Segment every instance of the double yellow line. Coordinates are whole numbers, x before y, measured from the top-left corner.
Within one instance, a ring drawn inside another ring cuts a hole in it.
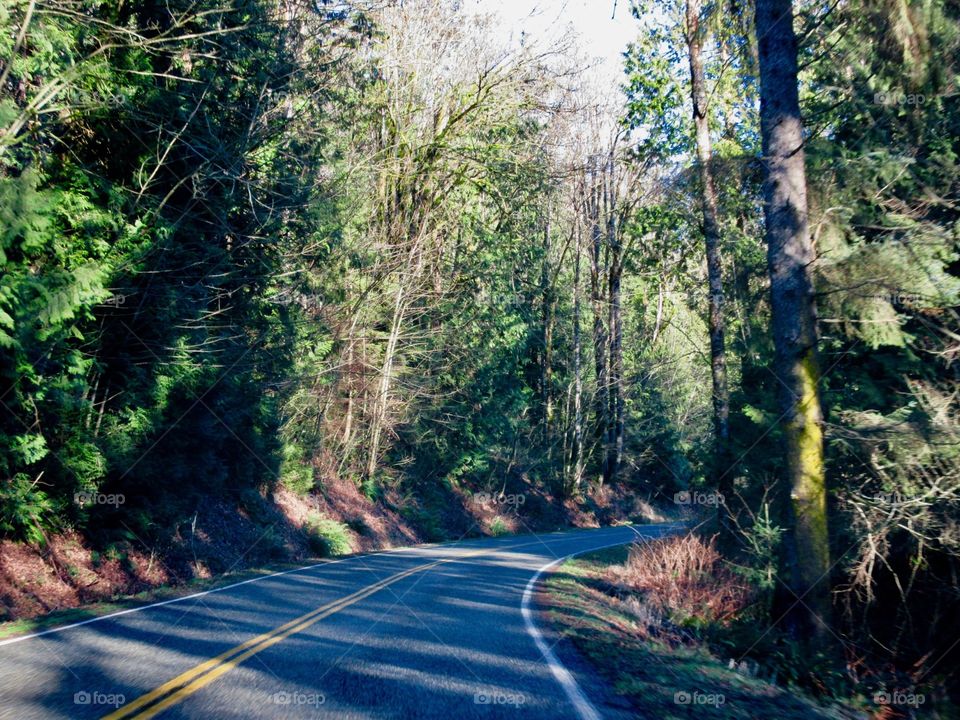
[[[317,608],[268,632],[253,638],[187,671],[111,713],[101,720],[144,720],[155,716],[206,686],[254,655],[311,626],[329,616],[411,575],[460,558],[450,558],[418,566],[398,573],[337,600]]]

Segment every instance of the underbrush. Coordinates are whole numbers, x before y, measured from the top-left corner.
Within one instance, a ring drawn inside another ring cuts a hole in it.
[[[642,594],[644,604],[667,618],[673,626],[697,628],[729,623],[753,603],[754,596],[749,586],[724,564],[712,541],[706,541],[695,535],[690,535],[659,539],[646,543],[633,545],[627,560],[623,565],[610,569],[609,580],[635,593]]]
[[[659,539],[591,554],[567,563],[547,581],[549,617],[623,697],[631,702],[639,715],[661,718],[730,718],[748,720],[765,717],[817,719],[866,718],[866,714],[828,699],[815,699],[796,686],[778,680],[775,673],[752,658],[735,654],[722,640],[737,634],[744,623],[763,630],[757,616],[759,600],[742,578],[727,565],[712,541],[690,535]]]
[[[247,487],[231,494],[181,497],[176,504],[151,505],[132,494],[122,506],[90,509],[98,513],[97,532],[75,528],[33,538],[31,542],[0,538],[0,622],[23,620],[120,599],[166,586],[186,587],[194,582],[272,564],[466,538],[573,527],[597,527],[599,515],[585,512],[582,507],[603,506],[608,520],[652,520],[622,487],[599,488],[574,509],[535,486],[522,484],[505,494],[467,484],[443,489],[432,483],[360,482],[350,475],[324,477],[314,485],[307,483],[309,468],[301,468],[300,485],[289,472],[275,489]],[[12,516],[0,514],[0,531],[9,530]]]
[[[658,618],[656,634],[675,642],[704,643],[713,653],[728,659],[728,664],[774,682],[797,687],[821,697],[836,699],[848,697],[856,690],[835,659],[826,653],[812,653],[783,632],[775,623],[771,594],[748,581],[749,569],[729,562],[718,551],[714,541],[692,533],[684,536],[672,536],[633,546],[625,563],[608,570],[607,579]]]
[[[940,688],[875,683],[849,666],[842,666],[838,653],[811,653],[776,624],[771,594],[749,582],[744,569],[727,561],[712,539],[690,534],[661,538],[587,556],[567,564],[548,583],[554,619],[620,691],[646,712],[657,710],[656,717],[779,718],[872,718],[879,720],[958,717]]]

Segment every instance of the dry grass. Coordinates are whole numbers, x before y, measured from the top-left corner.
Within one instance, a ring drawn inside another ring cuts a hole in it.
[[[662,588],[674,599],[662,605],[675,605],[673,612],[701,611],[701,606],[724,607],[730,587],[739,586],[723,565],[711,543],[694,538],[672,538],[633,548],[629,556],[625,547],[612,548],[585,555],[564,564],[546,580],[546,592],[541,601],[551,621],[565,640],[557,646],[562,658],[570,650],[567,642],[608,681],[630,708],[629,716],[670,720],[692,719],[701,720],[866,720],[865,716],[843,707],[815,702],[794,688],[778,686],[753,673],[731,670],[726,656],[718,656],[692,632],[680,632],[660,624],[653,588]],[[714,698],[714,703],[685,703],[677,698],[697,694]],[[683,597],[684,590],[702,598],[692,606]],[[610,704],[602,709],[604,716],[619,717]],[[632,589],[624,585],[627,578],[638,586]]]
[[[725,566],[713,540],[706,540],[691,534],[684,536],[674,536],[634,545],[626,562],[609,569],[608,579],[629,592],[640,594],[645,604],[678,624],[693,625],[723,623],[733,618],[751,602],[751,594],[748,585]]]

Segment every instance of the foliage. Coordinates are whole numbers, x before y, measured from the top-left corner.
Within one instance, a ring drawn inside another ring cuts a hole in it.
[[[491,520],[489,527],[490,533],[495,537],[504,535],[509,533],[509,528],[504,519],[498,516]]]
[[[305,525],[308,539],[312,550],[320,557],[343,555],[353,552],[353,546],[351,541],[350,530],[348,526],[335,520],[318,516],[310,516]]]
[[[46,541],[45,530],[53,527],[54,505],[43,491],[36,487],[36,482],[31,482],[27,476],[21,473],[16,475],[10,482],[6,483],[0,492],[0,531],[21,537],[29,543],[40,545]]]
[[[892,684],[956,672],[947,626],[956,610],[957,526],[956,427],[958,296],[957,174],[958,110],[954,91],[959,37],[955,9],[944,3],[854,4],[829,9],[810,2],[796,4],[801,60],[801,107],[809,135],[806,147],[810,222],[818,253],[814,269],[819,312],[827,452],[837,624],[848,662],[862,669],[847,679]],[[777,407],[764,254],[756,104],[756,43],[747,9],[706,6],[701,20],[708,28],[705,62],[710,91],[709,117],[717,155],[714,170],[723,221],[725,319],[728,330],[727,363],[731,373],[731,465],[719,468],[734,490],[726,505],[738,533],[726,550],[769,604],[770,623],[793,601],[781,584],[785,548],[780,539],[793,520],[784,503],[781,413]],[[640,407],[655,419],[633,425],[668,472],[660,484],[710,476],[709,427],[679,454],[664,441],[690,427],[675,420],[680,396],[693,395],[707,363],[703,331],[692,332],[686,315],[681,338],[665,346],[677,301],[670,302],[671,290],[688,299],[686,310],[697,321],[707,313],[700,253],[688,239],[700,233],[695,212],[700,192],[690,173],[692,123],[679,98],[688,97],[682,2],[636,3],[641,32],[627,57],[627,124],[636,130],[638,161],[651,157],[670,169],[658,197],[662,220],[651,225],[640,268],[652,269],[635,314],[641,334],[658,342],[638,343],[639,378],[669,376],[674,386],[662,408],[648,390]],[[762,650],[805,684],[815,660],[797,655],[785,633]],[[928,618],[920,627],[909,618]]]

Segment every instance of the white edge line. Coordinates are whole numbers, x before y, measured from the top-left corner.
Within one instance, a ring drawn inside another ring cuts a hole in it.
[[[334,560],[330,560],[315,564],[259,576],[238,582],[176,598],[141,606],[126,609],[34,633],[0,641],[0,647],[52,634],[133,613],[198,598],[239,587],[247,584],[285,575],[307,571],[343,562],[358,556],[348,556]],[[386,550],[362,555],[368,557],[383,554],[390,551]]]
[[[340,563],[360,557],[370,557],[407,550],[415,550],[425,548],[431,548],[455,543],[432,543],[396,548],[391,548],[369,553],[346,556],[335,560],[328,560],[314,564],[259,576],[220,587],[158,602],[126,609],[65,625],[59,626],[42,631],[0,641],[0,647],[64,631],[129,614],[198,598],[239,587],[250,583],[295,573],[307,571]]]
[[[439,545],[435,543],[426,545],[387,549],[370,553],[346,556],[335,560],[329,560],[315,564],[259,576],[224,586],[188,595],[159,602],[126,609],[38,632],[12,638],[0,641],[1,647],[76,628],[97,622],[114,618],[129,614],[198,598],[239,587],[251,583],[295,573],[303,572],[344,562],[360,557],[371,557],[406,550],[412,550]],[[523,601],[526,602],[526,594]]]
[[[524,590],[521,603],[521,610],[527,631],[531,635],[552,673],[572,703],[581,720],[602,720],[601,716],[572,675],[547,644],[542,634],[536,625],[531,605],[534,588],[542,575],[557,565],[578,555],[627,544],[633,540],[628,538],[624,541],[578,551],[557,559],[539,568],[528,582]],[[640,537],[646,539],[637,529],[630,525],[630,529]]]

